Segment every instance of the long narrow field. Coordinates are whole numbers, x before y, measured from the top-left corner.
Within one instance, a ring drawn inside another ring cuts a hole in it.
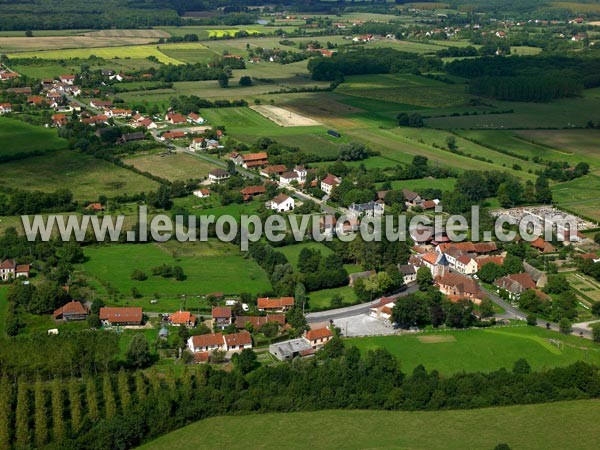
[[[170,57],[160,51],[158,46],[154,45],[131,45],[127,46],[111,47],[103,46],[91,49],[87,48],[82,48],[51,50],[43,51],[26,51],[18,53],[18,58],[35,58],[51,60],[73,59],[77,58],[86,59],[93,55],[99,58],[109,59],[138,58],[145,58],[152,56],[156,58],[161,62],[167,64],[182,64],[182,62],[176,59]]]
[[[117,36],[109,36],[97,35],[77,36],[57,36],[35,37],[0,37],[0,48],[5,52],[9,53],[14,57],[32,57],[30,52],[43,52],[52,50],[67,49],[80,49],[88,54],[90,53],[88,49],[102,47],[116,47],[149,44],[157,40],[151,37]],[[49,58],[52,59],[61,59],[59,58]]]
[[[10,155],[35,151],[39,151],[43,152],[57,150],[66,148],[68,144],[66,140],[58,137],[54,129],[46,129],[42,127],[31,125],[19,120],[2,117],[0,120],[0,140],[2,143],[0,146],[0,157]]]
[[[70,151],[58,151],[49,155],[39,156],[6,163],[1,165],[0,185],[11,187],[17,186],[21,189],[32,191],[52,192],[60,188],[66,188],[72,191],[76,200],[96,200],[101,194],[109,197],[121,194],[131,194],[151,191],[158,187],[158,183],[143,176],[94,157]]]
[[[265,272],[254,261],[243,254],[233,245],[212,240],[207,242],[181,244],[175,241],[162,244],[153,243],[141,245],[126,244],[86,248],[85,254],[89,259],[81,268],[84,274],[104,284],[108,283],[126,296],[130,296],[132,288],[136,288],[142,295],[150,296],[157,293],[163,295],[201,295],[218,291],[230,294],[245,292],[259,293],[271,288]],[[182,267],[187,278],[183,281],[152,276],[152,268],[163,264]],[[144,281],[131,280],[130,276],[134,268],[144,271],[149,278]]]
[[[280,414],[264,414],[245,416],[212,418],[197,422],[144,445],[140,449],[147,450],[180,449],[245,449],[249,448],[272,449],[304,449],[308,448],[331,449],[393,449],[414,449],[425,448],[432,450],[492,449],[500,443],[505,443],[514,449],[527,450],[573,448],[584,450],[597,448],[597,436],[592,432],[600,419],[600,400],[581,400],[548,404],[516,406],[460,411],[427,412],[355,411],[337,410]]]
[[[450,374],[462,371],[469,372],[481,371],[487,372],[503,368],[511,369],[515,361],[525,357],[534,370],[567,365],[580,360],[596,364],[600,363],[600,349],[590,342],[571,336],[564,336],[540,328],[523,326],[489,329],[425,333],[413,335],[360,338],[348,340],[348,344],[356,346],[363,352],[377,348],[384,348],[397,357],[403,371],[410,371],[419,364],[423,364],[429,371],[435,369],[444,374]],[[565,343],[560,348],[550,343],[551,338]]]

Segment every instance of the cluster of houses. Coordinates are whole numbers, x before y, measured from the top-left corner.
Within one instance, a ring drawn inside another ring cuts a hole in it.
[[[17,264],[15,260],[9,259],[0,262],[0,281],[5,282],[13,280],[19,278],[29,278],[31,267],[27,264]]]

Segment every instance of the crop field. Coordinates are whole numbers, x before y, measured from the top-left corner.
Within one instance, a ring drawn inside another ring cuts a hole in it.
[[[600,209],[599,205],[600,191],[600,176],[595,174],[590,174],[577,179],[552,186],[553,200],[556,205],[562,208],[591,219],[596,222],[600,222]]]
[[[148,37],[138,37],[124,36],[120,37],[82,36],[65,36],[27,37],[0,37],[0,49],[13,57],[21,57],[28,58],[36,56],[43,58],[46,53],[52,50],[57,51],[63,49],[83,49],[80,53],[89,56],[90,53],[89,48],[106,47],[114,47],[140,45],[153,43],[156,39]],[[53,57],[48,59],[62,59],[62,57]],[[36,54],[43,51],[42,55]],[[74,56],[64,56],[67,58]],[[98,52],[94,49],[94,53]]]
[[[575,161],[585,161],[589,162],[593,170],[599,168],[600,162],[600,153],[598,150],[598,144],[600,141],[600,131],[589,129],[583,129],[581,130],[539,130],[517,131],[515,137],[524,139],[546,147],[557,156],[561,155],[566,155],[567,160],[572,166]]]
[[[587,135],[587,130],[574,130],[554,131],[548,130],[540,131],[536,130],[526,131],[490,130],[460,130],[456,132],[461,136],[475,141],[485,146],[489,146],[497,148],[521,155],[530,159],[537,157],[547,160],[565,161],[571,164],[581,161],[589,161],[589,157],[578,154],[574,151],[572,146],[562,145],[553,147],[541,142],[546,135],[551,136],[561,136],[573,133],[578,134],[582,132]],[[588,156],[593,157],[592,153]]]
[[[92,31],[84,33],[85,36],[98,37],[129,37],[152,38],[167,38],[171,35],[165,31],[157,29],[107,29],[109,30]]]
[[[397,103],[419,107],[432,108],[441,108],[461,105],[467,102],[470,97],[465,90],[465,86],[460,84],[449,85],[442,82],[414,75],[366,75],[350,76],[336,89],[337,93],[358,97]]]
[[[580,360],[598,364],[600,360],[600,350],[592,343],[573,336],[566,336],[536,327],[519,326],[512,327],[459,331],[437,331],[416,335],[390,336],[359,338],[348,340],[348,345],[355,345],[363,352],[377,348],[384,348],[397,357],[404,372],[409,372],[419,364],[423,364],[428,370],[437,370],[444,374],[452,374],[458,372],[488,372],[502,368],[511,369],[515,361],[524,357],[534,370],[567,365]],[[420,336],[439,336],[454,336],[454,341],[432,343],[419,340]],[[563,345],[559,348],[551,343],[550,339],[562,341]]]
[[[208,242],[188,243],[168,242],[164,244],[152,243],[141,245],[131,244],[91,247],[85,249],[85,254],[89,259],[81,268],[84,274],[103,283],[107,283],[128,297],[134,287],[145,296],[150,296],[156,293],[163,295],[201,295],[218,291],[230,294],[245,292],[257,293],[271,289],[266,273],[254,262],[233,245],[212,240]],[[183,281],[152,276],[151,269],[163,264],[182,267],[187,278]],[[147,273],[148,279],[144,281],[131,280],[130,275],[135,268]],[[236,276],[230,277],[233,272]]]
[[[217,167],[217,166],[197,157],[187,154],[178,153],[176,154],[160,156],[159,154],[146,154],[133,156],[125,159],[124,162],[133,166],[142,171],[174,181],[179,180],[199,179],[207,177],[209,172]]]
[[[139,450],[236,449],[259,448],[265,450],[282,448],[295,449],[315,448],[332,450],[342,448],[353,450],[370,448],[387,449],[408,449],[425,448],[432,450],[492,449],[499,443],[507,443],[512,449],[531,450],[543,448],[572,448],[575,442],[577,448],[583,450],[597,449],[597,438],[591,431],[600,419],[600,400],[580,400],[578,401],[467,410],[428,412],[341,410],[271,414],[258,414],[228,417],[219,417],[202,420],[143,445]],[[473,423],[478,428],[486,432],[473,432]]]
[[[72,191],[75,199],[80,201],[89,200],[95,200],[101,195],[112,196],[126,193],[130,194],[150,191],[158,187],[158,183],[128,170],[99,159],[84,154],[68,151],[58,151],[48,155],[32,157],[23,160],[10,162],[1,165],[0,185],[11,187],[17,186],[21,189],[32,191],[52,192],[60,188],[66,188]]]
[[[590,302],[588,301],[599,302],[600,300],[600,284],[593,279],[587,276],[583,275],[579,273],[569,273],[567,277],[569,284],[575,289],[583,296],[588,297],[583,301]]]
[[[52,60],[73,59],[79,58],[84,59],[88,58],[92,55],[103,59],[145,58],[152,56],[156,57],[159,61],[165,64],[181,64],[181,62],[162,53],[156,45],[130,45],[128,46],[116,46],[114,47],[100,46],[91,50],[88,48],[81,48],[57,50],[35,51],[25,51],[18,54],[18,58],[36,58]]]
[[[46,129],[42,127],[31,125],[19,120],[2,117],[0,120],[0,151],[0,157],[10,155],[35,151],[52,151],[67,148],[67,140],[58,137],[54,129]]]
[[[193,64],[200,62],[207,62],[218,55],[214,51],[203,44],[199,43],[188,43],[161,44],[159,50],[167,56],[182,62]]]

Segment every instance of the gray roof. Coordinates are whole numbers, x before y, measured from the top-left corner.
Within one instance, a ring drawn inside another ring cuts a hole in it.
[[[297,338],[299,339],[295,339],[274,344],[269,345],[269,350],[271,353],[276,352],[280,354],[285,357],[291,356],[295,353],[298,353],[302,351],[312,349],[312,347],[308,341],[302,338]]]
[[[416,274],[416,270],[414,266],[410,264],[405,264],[407,265],[399,265],[399,271],[404,275],[411,275]]]

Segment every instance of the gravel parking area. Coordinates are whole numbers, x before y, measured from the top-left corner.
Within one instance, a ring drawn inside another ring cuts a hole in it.
[[[342,330],[342,335],[346,337],[377,336],[378,335],[389,335],[396,334],[398,330],[394,330],[391,324],[364,314],[359,314],[361,315],[352,316],[341,319],[334,320],[334,325],[338,327]]]

